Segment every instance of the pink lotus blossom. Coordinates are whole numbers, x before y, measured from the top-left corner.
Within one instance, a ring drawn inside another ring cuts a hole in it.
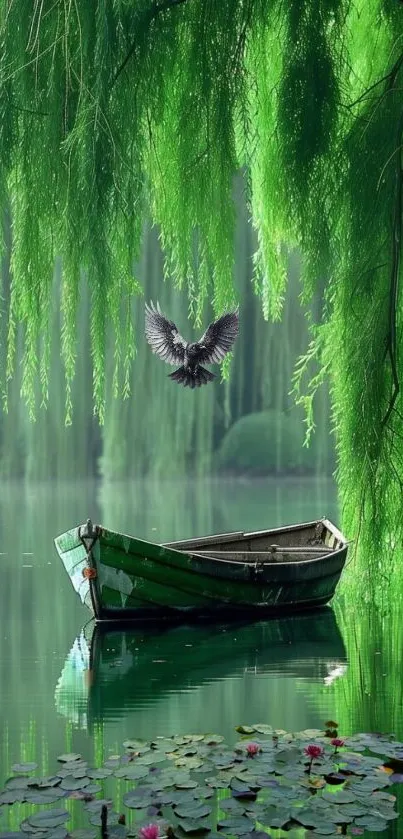
[[[248,757],[254,757],[260,750],[260,748],[258,744],[254,743],[248,743],[246,747],[246,752],[247,750]]]
[[[336,748],[344,746],[344,740],[340,738],[334,738],[330,740],[331,744],[332,745],[336,747]]]
[[[305,754],[313,760],[313,759],[318,758],[322,756],[324,751],[322,747],[314,744],[311,744],[304,748],[304,750]]]
[[[159,826],[155,824],[150,823],[149,825],[142,827],[139,831],[139,835],[140,839],[159,839]]]

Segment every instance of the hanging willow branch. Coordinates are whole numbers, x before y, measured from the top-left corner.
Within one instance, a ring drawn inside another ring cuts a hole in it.
[[[145,13],[140,25],[141,28],[149,26],[158,15],[166,11],[168,11],[188,1],[189,0],[166,0],[166,2],[154,5]],[[112,82],[112,86],[114,85],[121,74],[132,57],[137,47],[137,40],[134,40],[125,57],[113,77]]]
[[[381,78],[376,81],[353,102],[349,103],[348,107],[351,108],[362,102],[367,100],[368,94],[377,89],[382,84],[386,81],[385,89],[385,93],[393,89],[398,74],[403,64],[403,52],[397,60],[389,72]]]
[[[397,331],[397,316],[398,294],[401,259],[402,235],[403,193],[403,167],[402,163],[403,133],[403,110],[398,125],[396,141],[396,194],[392,232],[392,256],[391,277],[389,297],[389,332],[387,338],[387,352],[389,356],[392,372],[393,390],[386,413],[382,421],[382,425],[386,426],[395,406],[400,390],[400,386],[398,370],[397,345],[396,335]]]

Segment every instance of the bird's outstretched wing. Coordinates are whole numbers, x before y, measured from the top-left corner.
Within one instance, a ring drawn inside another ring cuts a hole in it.
[[[155,307],[152,300],[150,306],[145,305],[145,332],[146,338],[151,347],[152,351],[168,364],[175,365],[184,362],[184,354],[186,343],[179,333],[177,328],[174,322],[168,320],[162,313],[158,303]]]
[[[238,334],[239,326],[239,309],[223,315],[216,321],[210,324],[206,331],[198,343],[202,345],[198,359],[199,364],[208,364],[221,362],[225,356],[232,348]]]

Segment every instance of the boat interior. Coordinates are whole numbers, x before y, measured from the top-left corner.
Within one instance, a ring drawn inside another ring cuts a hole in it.
[[[241,531],[167,543],[166,546],[194,555],[243,562],[300,562],[319,558],[344,547],[346,543],[341,533],[326,519],[305,524],[271,530],[251,532],[247,533]]]

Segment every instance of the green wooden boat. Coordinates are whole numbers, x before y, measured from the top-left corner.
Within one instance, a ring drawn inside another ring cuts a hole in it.
[[[56,538],[55,545],[76,591],[98,621],[163,620],[227,616],[236,617],[249,612],[254,616],[289,611],[304,610],[326,604],[333,595],[345,563],[348,544],[345,538],[329,520],[322,520],[251,533],[234,532],[163,544],[158,544],[117,533],[98,525],[93,525],[90,520]]]

